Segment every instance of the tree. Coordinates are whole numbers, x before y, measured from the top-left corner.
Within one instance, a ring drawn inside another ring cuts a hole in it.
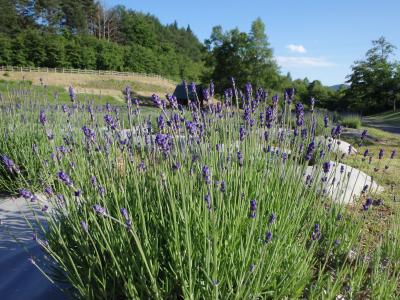
[[[256,85],[271,88],[277,87],[280,80],[279,70],[273,58],[272,51],[268,42],[264,23],[258,18],[253,23],[249,34],[239,31],[237,28],[223,33],[222,26],[217,26],[213,28],[210,38],[205,41],[206,47],[210,50],[210,55],[207,60],[208,64],[213,70],[209,79],[212,79],[219,83],[220,87],[219,92],[231,85],[229,77],[234,77],[238,87],[243,87],[247,81]]]
[[[352,74],[348,75],[347,83],[351,86],[346,92],[346,101],[350,109],[356,110],[367,113],[383,111],[389,109],[395,101],[396,90],[395,89],[395,63],[390,60],[393,54],[395,47],[383,37],[376,40],[372,41],[373,47],[367,51],[365,60],[356,61],[352,67]]]

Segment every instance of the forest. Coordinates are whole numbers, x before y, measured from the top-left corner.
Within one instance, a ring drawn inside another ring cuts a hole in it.
[[[396,109],[396,102],[400,97],[400,66],[393,58],[395,47],[383,37],[372,42],[372,47],[366,54],[364,60],[355,61],[346,83],[337,90],[325,86],[318,80],[292,79],[291,73],[283,75],[273,56],[273,49],[269,42],[264,22],[259,18],[254,21],[249,32],[242,32],[237,28],[226,30],[217,25],[213,29],[209,38],[202,42],[196,36],[188,25],[182,28],[176,21],[170,24],[162,24],[157,17],[118,5],[110,8],[104,7],[99,1],[89,0],[3,0],[0,4],[0,65],[51,67],[127,71],[158,74],[178,82],[184,79],[189,81],[204,82],[215,81],[218,93],[222,94],[234,78],[236,85],[241,88],[248,82],[275,92],[294,86],[299,100],[309,104],[311,97],[316,98],[316,105],[328,109],[349,110],[363,114],[391,109]]]

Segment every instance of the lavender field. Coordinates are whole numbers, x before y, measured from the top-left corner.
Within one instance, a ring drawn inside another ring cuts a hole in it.
[[[344,151],[339,151],[344,127],[332,122],[331,114],[315,110],[313,100],[305,104],[299,103],[292,88],[271,96],[266,90],[248,84],[242,89],[233,85],[220,97],[215,96],[213,82],[202,91],[206,104],[201,105],[194,83],[185,85],[190,100],[188,106],[182,106],[173,95],[152,95],[152,105],[143,107],[141,100],[132,97],[129,86],[124,89],[125,102],[109,104],[95,96],[78,96],[71,86],[67,101],[58,101],[45,85],[38,90],[21,85],[2,92],[0,103],[0,190],[21,197],[18,201],[25,204],[33,218],[28,218],[34,240],[51,259],[51,269],[41,267],[50,263],[34,255],[30,256],[31,265],[62,289],[66,297],[88,299],[394,299],[399,297],[400,256],[398,251],[399,223],[391,222],[375,229],[380,233],[364,235],[366,226],[394,200],[396,192],[380,180],[398,164],[396,149],[368,151],[369,136],[366,130],[359,134]],[[367,171],[373,164],[375,175]],[[363,169],[369,176],[351,166]]]

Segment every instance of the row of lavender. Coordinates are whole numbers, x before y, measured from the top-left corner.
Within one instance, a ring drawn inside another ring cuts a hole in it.
[[[165,101],[154,94],[152,98],[161,116],[153,120],[142,114],[139,100],[131,98],[129,88],[125,91],[127,107],[97,106],[80,103],[72,91],[73,105],[51,105],[34,98],[20,104],[16,98],[6,99],[1,107],[1,171],[0,188],[12,191],[18,190],[35,212],[47,217],[47,227],[35,233],[34,237],[51,257],[71,287],[67,292],[81,298],[127,299],[138,298],[222,298],[333,298],[342,293],[351,297],[365,288],[358,276],[368,278],[372,291],[375,280],[383,276],[390,277],[383,295],[394,295],[393,270],[390,265],[366,277],[369,262],[363,261],[358,238],[362,224],[349,218],[345,208],[327,199],[327,191],[346,184],[346,175],[339,181],[332,177],[333,162],[339,162],[350,154],[334,153],[332,143],[340,136],[342,127],[329,124],[329,117],[315,113],[312,100],[307,113],[301,103],[295,103],[294,90],[286,90],[281,101],[277,95],[270,97],[262,88],[253,91],[251,84],[247,84],[243,93],[234,86],[226,91],[221,102],[201,107],[194,84],[190,87],[195,97],[186,108],[178,104],[175,97],[167,95]],[[361,201],[367,209],[372,205],[371,192],[366,186]],[[204,98],[213,97],[213,84],[205,92]],[[381,254],[377,254],[374,264],[381,265]],[[306,176],[307,168],[312,165],[314,171]],[[243,111],[236,104],[242,100]],[[31,258],[39,268],[41,262]],[[365,132],[359,139],[362,144]]]

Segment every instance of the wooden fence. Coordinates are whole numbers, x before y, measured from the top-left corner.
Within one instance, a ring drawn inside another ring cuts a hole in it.
[[[173,83],[173,81],[156,74],[137,73],[133,72],[120,72],[116,71],[96,70],[80,69],[58,68],[36,67],[28,67],[6,66],[0,66],[0,71],[11,72],[34,72],[55,73],[78,74],[102,75],[127,76],[137,76],[143,77],[154,78],[162,80]]]

